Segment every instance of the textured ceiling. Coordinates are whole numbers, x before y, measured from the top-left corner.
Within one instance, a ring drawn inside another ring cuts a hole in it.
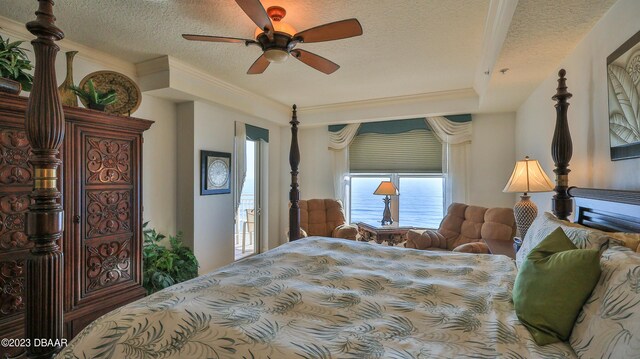
[[[342,65],[336,73],[327,76],[291,58],[286,63],[271,65],[263,75],[246,75],[247,69],[261,53],[258,47],[234,44],[198,43],[185,41],[179,35],[183,33],[194,33],[251,38],[256,27],[233,0],[65,0],[56,2],[57,22],[70,40],[108,52],[135,63],[165,55],[170,55],[228,82],[288,105],[293,102],[306,106],[435,92],[472,87],[476,63],[480,55],[483,30],[489,0],[424,0],[406,1],[382,0],[262,0],[263,6],[280,5],[288,11],[285,20],[299,31],[325,23],[354,17],[358,18],[364,29],[364,36],[325,43],[303,44],[299,47],[318,54]],[[35,2],[23,0],[0,0],[0,15],[22,22],[33,19]]]
[[[280,5],[287,9],[286,21],[299,31],[322,24],[352,17],[359,18],[364,30],[364,36],[325,43],[303,44],[299,46],[341,64],[341,69],[329,77],[293,59],[283,64],[274,64],[262,75],[246,75],[246,70],[260,54],[259,48],[235,44],[199,43],[182,40],[180,33],[194,33],[251,38],[256,27],[233,0],[66,0],[55,2],[58,24],[72,41],[110,53],[126,61],[136,63],[166,55],[174,57],[220,79],[288,106],[294,102],[304,107],[473,88],[475,74],[483,54],[483,35],[490,2],[495,0],[262,0],[263,6]],[[480,111],[514,111],[539,83],[552,72],[616,0],[519,0],[502,50],[490,76],[488,91],[483,94]],[[36,1],[18,0],[0,0],[0,15],[21,22],[32,20]],[[511,69],[504,75],[498,73],[501,68]]]
[[[494,68],[485,105],[488,109],[513,110],[513,104],[521,104],[536,87],[555,70],[565,57],[569,55],[580,41],[611,6],[617,0],[519,0],[502,51]],[[498,71],[505,68],[510,69],[503,75]],[[554,89],[549,89],[550,98]],[[569,71],[568,78],[572,75]]]

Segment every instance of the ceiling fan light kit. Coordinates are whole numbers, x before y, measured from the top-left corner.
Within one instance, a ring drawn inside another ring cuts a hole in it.
[[[294,49],[299,44],[329,41],[343,39],[362,35],[362,28],[357,19],[349,19],[326,24],[314,27],[298,33],[292,26],[281,21],[286,15],[286,10],[278,6],[273,6],[265,10],[259,0],[234,0],[247,15],[258,27],[255,32],[255,40],[239,38],[203,35],[183,34],[183,38],[192,41],[243,43],[247,46],[252,45],[259,46],[264,53],[252,64],[246,74],[262,74],[271,63],[281,63],[286,61],[290,55],[309,66],[326,74],[330,74],[336,71],[340,66],[323,57],[301,49]]]
[[[281,63],[286,61],[289,57],[289,53],[283,50],[275,48],[271,48],[273,49],[269,49],[265,50],[264,55],[267,60],[272,63]]]

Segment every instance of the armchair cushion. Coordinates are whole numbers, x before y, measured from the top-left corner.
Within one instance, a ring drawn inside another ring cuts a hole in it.
[[[300,227],[306,232],[308,236],[336,237],[333,235],[340,233],[340,237],[354,239],[357,232],[357,228],[354,229],[342,228],[346,223],[342,202],[338,200],[330,199],[313,199],[309,200],[299,200],[300,214]]]
[[[447,243],[445,237],[437,231],[433,230],[420,230],[412,229],[407,232],[407,240],[405,244],[405,248],[424,249],[430,249],[434,248],[445,249],[447,248]]]
[[[474,243],[469,243],[461,245],[453,249],[453,252],[469,253],[482,254],[490,254],[491,252],[487,244],[483,242],[472,242]]]
[[[301,227],[300,232],[301,237],[299,238],[304,238],[308,237],[308,235]],[[286,232],[286,237],[289,241],[290,237],[290,232],[288,229]]]
[[[513,257],[513,239],[516,229],[513,210],[509,208],[486,208],[458,203],[454,203],[449,206],[447,214],[440,224],[440,228],[436,230],[410,230],[407,234],[407,240],[405,247],[410,248],[436,250],[455,250],[459,252],[503,254]],[[470,246],[463,246],[472,243],[476,245]]]
[[[358,233],[358,229],[357,226],[356,226],[344,224],[335,228],[332,232],[332,237],[337,238],[341,238],[353,240],[357,240],[356,239]]]
[[[487,208],[467,205],[459,203],[453,203],[448,207],[448,212],[442,222],[438,231],[446,238],[447,242],[446,249],[451,250],[463,244],[481,241],[481,231],[484,220],[484,216]]]

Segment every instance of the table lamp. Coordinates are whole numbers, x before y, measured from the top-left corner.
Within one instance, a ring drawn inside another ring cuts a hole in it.
[[[527,155],[524,160],[517,161],[511,176],[503,191],[509,193],[515,193],[522,192],[521,200],[514,205],[514,212],[516,225],[521,238],[524,239],[527,231],[537,215],[537,206],[530,199],[528,193],[535,192],[547,192],[553,190],[554,186],[549,178],[542,169],[541,166],[537,160],[530,159]]]
[[[393,222],[389,205],[390,205],[390,196],[395,195],[399,195],[398,190],[394,184],[390,181],[382,181],[373,194],[378,195],[384,195],[385,197],[383,200],[385,204],[385,208],[383,214],[383,218],[381,222],[382,226],[386,224],[392,224]]]

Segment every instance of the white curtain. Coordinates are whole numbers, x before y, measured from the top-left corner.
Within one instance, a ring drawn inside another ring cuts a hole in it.
[[[468,203],[469,194],[470,174],[470,147],[472,136],[472,121],[460,123],[451,121],[444,117],[430,117],[425,120],[443,145],[443,174],[445,182],[444,195],[444,205],[446,210],[452,202]]]
[[[333,174],[334,184],[334,195],[336,199],[342,200],[345,206],[345,211],[348,215],[349,211],[347,207],[349,202],[345,190],[345,178],[349,172],[349,144],[352,142],[358,131],[360,124],[348,124],[342,130],[335,132],[329,132],[329,148],[332,153]]]
[[[246,176],[247,169],[246,168],[246,132],[246,124],[242,122],[236,121],[235,124],[235,136],[234,145],[235,159],[234,174],[233,178],[234,182],[234,204],[235,222],[238,226],[238,209],[240,204],[242,191]]]

